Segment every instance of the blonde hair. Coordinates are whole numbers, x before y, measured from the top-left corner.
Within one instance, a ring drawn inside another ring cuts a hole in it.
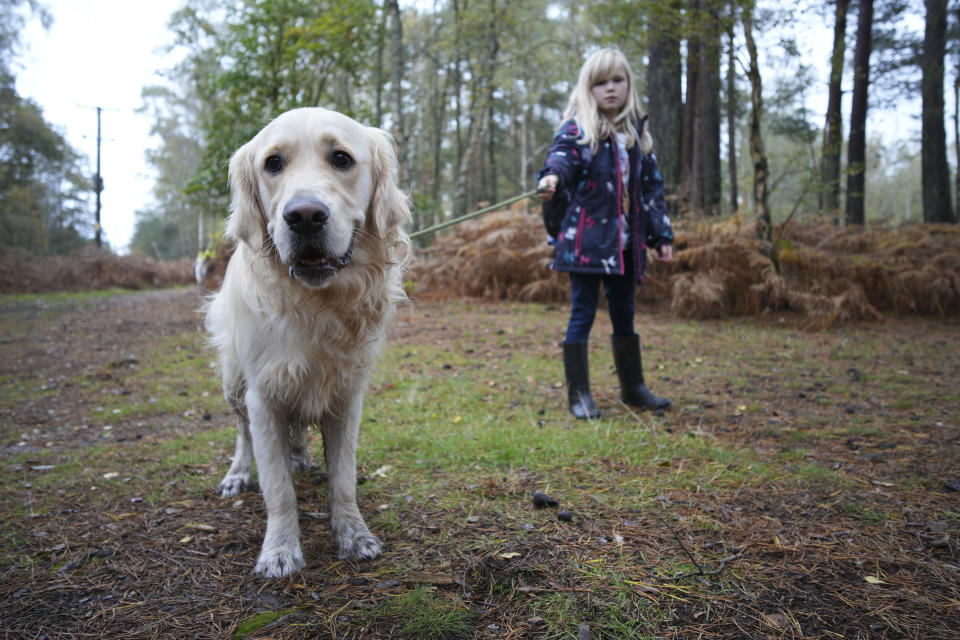
[[[576,118],[581,136],[578,143],[596,151],[599,141],[616,132],[623,133],[627,136],[626,148],[631,148],[638,140],[641,152],[647,154],[652,150],[653,141],[645,126],[639,136],[636,128],[643,119],[635,89],[635,77],[625,55],[617,48],[605,48],[592,53],[580,70],[576,86],[571,94],[563,116],[565,120]],[[591,90],[599,82],[611,76],[618,71],[625,73],[628,83],[626,101],[612,121],[601,112]]]

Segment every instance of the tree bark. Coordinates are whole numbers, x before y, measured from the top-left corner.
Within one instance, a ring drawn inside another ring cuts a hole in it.
[[[719,215],[722,189],[720,154],[720,79],[721,33],[718,28],[720,23],[718,13],[711,3],[705,3],[703,10],[705,18],[701,26],[704,32],[702,40],[702,56],[699,75],[700,137],[699,177],[700,207],[706,215],[712,216]]]
[[[944,105],[943,90],[947,11],[947,0],[925,0],[926,12],[924,43],[922,59],[922,115],[921,160],[923,205],[923,220],[930,223],[952,223],[956,221],[953,214],[950,191],[950,175],[946,155],[946,135],[944,125]]]
[[[768,164],[761,127],[761,120],[763,111],[762,82],[759,68],[756,44],[753,34],[752,10],[749,6],[743,9],[742,21],[749,58],[748,78],[751,86],[750,141],[750,150],[754,173],[753,196],[755,212],[758,223],[758,236],[772,246],[772,222],[768,204]]]
[[[453,82],[452,92],[454,97],[455,138],[455,168],[457,173],[454,177],[453,215],[458,216],[466,214],[467,188],[465,183],[461,178],[461,168],[464,164],[464,149],[462,120],[463,112],[462,98],[463,80],[461,65],[463,61],[463,57],[461,45],[462,25],[462,17],[459,0],[452,0],[452,5],[454,20],[454,56],[452,72]]]
[[[386,24],[388,17],[387,11],[383,11],[378,26],[378,36],[376,50],[376,59],[374,72],[375,90],[375,120],[378,127],[382,126],[383,122],[383,78],[384,74],[383,63],[383,55],[385,46]]]
[[[821,166],[820,205],[821,212],[838,212],[840,205],[840,165],[843,133],[841,108],[842,96],[842,80],[844,64],[847,15],[850,0],[836,0],[834,39],[831,61],[831,69],[828,90],[828,101],[822,147]]]
[[[406,177],[404,169],[406,157],[406,144],[402,105],[402,86],[404,66],[403,59],[402,23],[398,0],[385,0],[385,7],[390,17],[391,83],[391,109],[393,124],[393,135],[398,148],[398,180],[404,185]]]
[[[953,119],[955,136],[954,137],[955,151],[957,163],[957,170],[955,177],[956,208],[954,212],[954,221],[960,221],[960,56],[958,56],[955,72],[954,89],[954,114]],[[956,5],[956,18],[960,21],[960,5]]]
[[[683,198],[687,200],[691,208],[698,208],[699,192],[696,188],[699,178],[695,169],[697,165],[696,159],[699,155],[699,147],[697,143],[698,118],[699,110],[698,92],[700,85],[697,80],[699,76],[699,62],[701,58],[701,49],[698,36],[695,32],[689,35],[687,42],[686,92],[683,107],[683,119],[681,145],[681,169],[679,191]],[[692,3],[696,9],[696,0]]]
[[[729,194],[730,212],[735,214],[739,209],[738,176],[736,139],[736,118],[738,109],[736,91],[735,54],[733,20],[731,19],[728,31],[728,52],[726,81],[727,85],[727,130],[728,134],[727,145]]]
[[[846,206],[846,224],[864,225],[865,220],[864,198],[865,184],[866,119],[868,106],[869,62],[872,45],[873,0],[860,0],[857,33],[853,65],[854,71],[854,78],[848,146],[848,160]]]
[[[649,25],[651,37],[647,70],[647,96],[650,133],[655,141],[654,148],[667,193],[673,193],[681,179],[681,157],[683,122],[682,66],[678,33],[679,28],[675,21],[680,15],[681,3],[674,0],[664,6],[666,14],[658,23]]]

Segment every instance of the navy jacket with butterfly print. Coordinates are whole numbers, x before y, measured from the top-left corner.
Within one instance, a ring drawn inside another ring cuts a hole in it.
[[[580,136],[578,125],[573,118],[562,124],[537,177],[538,182],[544,175],[555,174],[558,178],[557,192],[569,187],[573,194],[556,239],[554,257],[551,267],[558,271],[598,274],[624,274],[624,259],[630,255],[635,262],[634,272],[639,282],[643,281],[646,263],[646,247],[656,248],[663,244],[673,244],[673,232],[664,197],[664,185],[654,154],[643,155],[636,144],[629,151],[630,176],[628,181],[629,227],[628,246],[622,242],[620,209],[624,200],[619,194],[622,184],[615,137],[600,141],[597,149],[587,163],[583,162],[583,147],[576,142]]]

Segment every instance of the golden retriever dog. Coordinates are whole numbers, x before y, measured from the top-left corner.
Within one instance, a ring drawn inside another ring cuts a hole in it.
[[[206,306],[206,327],[219,354],[225,397],[237,416],[237,442],[232,464],[219,485],[222,498],[234,496],[251,487],[251,470],[254,459],[267,513],[266,535],[254,571],[267,578],[287,576],[305,567],[292,474],[311,465],[306,443],[309,426],[318,425],[322,435],[328,482],[331,525],[340,558],[374,558],[381,552],[381,543],[368,529],[356,503],[356,449],[364,393],[396,304],[405,298],[401,277],[409,252],[409,240],[402,227],[411,218],[407,199],[394,182],[396,163],[393,142],[384,131],[362,125],[341,114],[320,108],[301,108],[281,114],[234,154],[230,161],[231,209],[225,233],[238,242],[220,289]]]

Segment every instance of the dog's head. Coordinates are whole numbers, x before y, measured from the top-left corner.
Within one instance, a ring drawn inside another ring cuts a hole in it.
[[[300,108],[280,115],[237,151],[230,160],[231,210],[226,233],[258,251],[270,250],[287,269],[291,277],[309,287],[321,288],[329,284],[339,271],[351,264],[357,245],[374,242],[391,246],[404,236],[401,226],[411,218],[407,199],[397,186],[394,178],[396,159],[392,139],[383,130],[364,126],[339,113],[320,108]]]

